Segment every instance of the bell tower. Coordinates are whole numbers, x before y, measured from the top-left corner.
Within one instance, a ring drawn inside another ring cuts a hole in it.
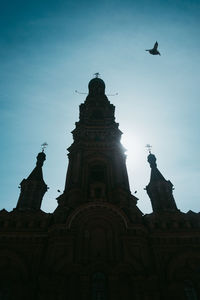
[[[90,81],[88,87],[89,91],[87,96],[85,102],[80,105],[79,121],[75,123],[75,128],[72,132],[74,141],[68,149],[69,164],[67,172],[65,188],[63,194],[57,198],[59,204],[58,208],[65,207],[74,208],[83,203],[94,201],[100,201],[112,203],[124,209],[127,213],[130,212],[130,207],[134,206],[137,211],[140,211],[136,206],[137,198],[131,195],[128,178],[126,164],[126,159],[125,150],[120,141],[122,133],[118,127],[120,125],[115,122],[115,109],[114,105],[110,103],[105,93],[105,84],[103,80],[98,78],[98,74]]]

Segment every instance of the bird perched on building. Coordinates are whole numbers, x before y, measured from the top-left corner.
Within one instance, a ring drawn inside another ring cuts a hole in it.
[[[155,43],[153,48],[152,49],[148,49],[145,51],[149,51],[150,54],[155,55],[161,55],[159,51],[157,50],[158,46],[158,42],[156,40],[156,43]]]

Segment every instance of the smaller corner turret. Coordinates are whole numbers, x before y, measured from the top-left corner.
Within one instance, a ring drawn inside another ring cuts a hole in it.
[[[46,156],[43,149],[37,156],[37,159],[36,166],[31,173],[27,178],[28,179],[23,179],[20,185],[21,190],[20,194],[16,208],[18,210],[40,210],[42,199],[47,190],[47,186],[45,182],[44,183],[42,168],[44,161],[46,160]]]
[[[153,212],[170,211],[176,211],[177,207],[173,196],[173,185],[169,180],[167,181],[160,172],[157,167],[156,160],[156,156],[150,153],[147,159],[150,165],[151,171],[150,181],[146,188],[147,193],[150,198],[152,206]]]

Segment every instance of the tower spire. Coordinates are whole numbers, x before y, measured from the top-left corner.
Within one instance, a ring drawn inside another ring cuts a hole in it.
[[[99,73],[95,73],[95,78],[91,79],[88,85],[89,91],[84,103],[80,104],[80,111],[79,120],[76,124],[75,128],[72,132],[74,141],[68,149],[69,162],[64,193],[57,198],[59,206],[59,208],[64,207],[74,208],[85,202],[108,202],[119,206],[129,212],[133,209],[134,213],[141,213],[136,206],[137,198],[131,194],[130,190],[126,164],[126,159],[125,150],[120,141],[122,133],[118,127],[120,125],[115,122],[115,109],[114,105],[110,103],[105,93],[105,82],[99,77]]]
[[[21,190],[16,209],[21,210],[39,210],[41,206],[42,199],[44,195],[47,190],[47,186],[44,181],[43,176],[42,168],[43,164],[46,159],[46,156],[44,152],[44,148],[43,147],[42,152],[38,153],[37,158],[36,166],[27,178],[28,179],[23,179],[20,185]]]
[[[177,208],[173,195],[173,185],[169,180],[167,181],[157,168],[156,159],[155,154],[154,156],[151,152],[148,156],[148,161],[150,165],[151,170],[150,181],[146,188],[147,193],[150,198],[152,206],[152,208],[154,212],[167,211],[172,211],[177,210]]]

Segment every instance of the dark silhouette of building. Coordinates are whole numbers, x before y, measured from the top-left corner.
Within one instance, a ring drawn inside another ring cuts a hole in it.
[[[148,300],[169,299],[198,300],[200,296],[200,215],[191,211],[184,213],[178,210],[172,193],[173,187],[171,182],[166,180],[157,168],[155,156],[150,153],[148,159],[151,169],[150,181],[146,188],[152,204],[153,212],[145,215],[137,207],[137,199],[130,191],[126,165],[125,150],[120,142],[121,133],[115,120],[114,113],[115,108],[109,101],[105,93],[105,83],[99,78],[94,78],[89,83],[89,92],[84,103],[80,105],[80,117],[73,131],[73,142],[69,149],[69,161],[64,192],[57,198],[58,206],[53,213],[46,213],[40,210],[42,198],[47,189],[42,173],[42,166],[46,157],[44,152],[38,153],[36,166],[28,178],[22,180],[20,196],[16,208],[9,213],[4,209],[0,211],[0,299],[83,300]]]

